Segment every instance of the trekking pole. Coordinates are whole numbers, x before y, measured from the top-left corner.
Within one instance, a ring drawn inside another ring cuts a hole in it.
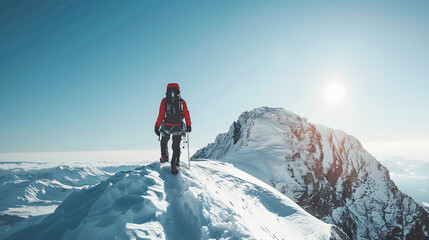
[[[187,141],[188,155],[188,166],[190,170],[190,157],[189,142],[189,132],[187,132]]]

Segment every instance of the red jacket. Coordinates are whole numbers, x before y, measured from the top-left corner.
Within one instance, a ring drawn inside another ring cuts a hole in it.
[[[155,125],[156,127],[160,127],[160,126],[163,121],[165,117],[166,101],[165,97],[164,99],[162,99],[159,111],[159,114]],[[189,112],[185,101],[182,98],[182,103],[184,116],[186,123],[187,126],[191,126],[191,122]],[[166,122],[166,126],[179,126],[182,124],[171,124]]]

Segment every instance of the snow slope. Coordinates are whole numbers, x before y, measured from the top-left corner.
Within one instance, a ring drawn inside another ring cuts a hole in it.
[[[343,239],[347,236],[336,227],[322,222],[309,214],[291,200],[268,185],[228,164],[209,161],[193,162],[192,169],[184,169],[176,176],[170,175],[170,166],[156,163],[129,171],[118,173],[97,185],[71,194],[54,212],[39,223],[16,233],[5,239],[202,239]]]
[[[111,166],[107,165],[103,167],[100,166],[96,167],[86,164],[60,165],[52,168],[53,163],[48,164],[37,162],[6,162],[0,162],[0,232],[9,234],[27,226],[41,220],[41,216],[53,213],[60,203],[73,192],[95,185],[122,170],[134,169],[137,166]]]
[[[214,142],[199,150],[191,159],[216,159],[229,163],[271,185],[297,203],[307,211],[323,221],[337,225],[353,239],[429,239],[429,220],[428,213],[410,197],[400,191],[390,178],[388,170],[364,149],[358,140],[339,130],[334,130],[321,125],[311,124],[304,118],[283,109],[262,107],[249,112],[243,112],[237,121],[233,123],[227,133],[219,134]]]

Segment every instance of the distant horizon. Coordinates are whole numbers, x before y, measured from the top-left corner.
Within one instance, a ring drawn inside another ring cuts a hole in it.
[[[133,149],[109,150],[59,151],[29,152],[0,152],[0,162],[11,161],[39,161],[42,157],[54,158],[47,155],[57,155],[53,157],[64,156],[73,155],[75,156],[70,158],[74,161],[81,161],[83,156],[93,156],[92,160],[103,160],[103,156],[105,158],[116,160],[120,160],[127,156],[136,161],[142,159],[155,161],[159,155],[159,149],[156,148],[152,149]],[[397,158],[400,158],[408,160],[415,160],[429,162],[429,151],[426,147],[429,143],[429,141],[423,140],[417,140],[415,141],[395,141],[373,142],[361,142],[365,150],[379,161],[384,161]],[[206,146],[204,146],[190,148],[190,157],[198,150]],[[183,153],[185,158],[188,156],[186,151]],[[32,155],[33,159],[27,159]],[[390,151],[393,147],[395,151]]]

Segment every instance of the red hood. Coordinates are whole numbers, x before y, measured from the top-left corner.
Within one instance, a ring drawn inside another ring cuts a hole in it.
[[[174,87],[178,90],[180,91],[180,88],[178,84],[176,83],[169,83],[167,86],[167,91],[168,89],[168,88],[173,87]]]

